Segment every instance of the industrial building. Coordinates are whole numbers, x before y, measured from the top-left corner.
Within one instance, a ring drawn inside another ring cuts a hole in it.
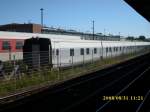
[[[16,32],[20,32],[35,33],[41,33],[41,30],[42,28],[40,24],[31,24],[33,23],[25,24],[26,23],[23,24],[14,23],[10,24],[0,25],[0,31],[7,31]]]
[[[80,36],[82,38],[80,39],[91,40],[105,40],[118,41],[120,40],[120,36],[118,35],[104,35],[101,33],[94,33],[96,34],[89,33],[79,32],[75,30],[67,30],[58,28],[46,27],[41,28],[43,27],[39,24],[27,23],[29,24],[24,23],[24,24],[13,23],[11,24],[0,25],[0,31],[4,31],[17,32],[35,33],[49,34],[64,35]]]

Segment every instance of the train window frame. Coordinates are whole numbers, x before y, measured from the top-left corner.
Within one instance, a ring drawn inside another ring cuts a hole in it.
[[[90,53],[90,49],[88,48],[86,48],[86,54],[89,55]]]
[[[74,48],[70,48],[70,56],[74,56]]]
[[[97,48],[94,48],[94,54],[97,54]]]
[[[80,48],[80,55],[84,55],[84,48]]]
[[[15,45],[16,50],[21,50],[23,47],[23,42],[21,41],[16,41],[16,47]],[[22,45],[17,45],[18,43]]]
[[[8,40],[4,41],[6,40],[2,41],[2,49],[5,50],[11,50],[10,41],[6,41]],[[6,46],[6,44],[7,44],[7,45]]]

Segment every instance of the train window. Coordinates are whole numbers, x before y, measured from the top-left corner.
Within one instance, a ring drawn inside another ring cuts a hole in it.
[[[109,47],[109,52],[111,52],[111,47]]]
[[[89,52],[89,48],[86,48],[86,53],[88,56]]]
[[[23,45],[23,42],[21,41],[17,41],[16,44],[16,49],[22,49]]]
[[[70,49],[70,56],[74,56],[74,49]]]
[[[55,51],[53,48],[52,53],[54,56]]]
[[[11,49],[10,44],[10,42],[8,41],[3,41],[3,45],[2,46],[3,50],[7,50]]]
[[[114,46],[114,48],[114,53],[116,50]]]
[[[108,48],[106,46],[106,52],[108,52]]]
[[[123,50],[125,50],[125,47],[123,47]]]
[[[116,53],[118,51],[118,47],[116,47]]]
[[[56,55],[59,55],[59,49],[56,49]]]
[[[80,54],[83,55],[84,55],[84,48],[81,48],[80,50]]]
[[[97,48],[94,48],[94,54],[98,53],[97,52]]]

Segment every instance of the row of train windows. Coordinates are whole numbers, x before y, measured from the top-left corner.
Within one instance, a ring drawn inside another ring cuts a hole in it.
[[[124,47],[116,47],[110,48],[112,47],[106,47],[106,52],[112,52],[113,49],[114,52],[118,52],[120,49],[120,51],[126,48]],[[74,50],[72,47],[70,50],[70,56],[74,56]],[[80,51],[80,55],[84,55],[84,48],[81,48]],[[90,49],[88,48],[86,48],[86,54],[89,55],[90,53]],[[94,48],[94,54],[97,54],[97,48]],[[59,55],[59,51],[60,50],[56,49],[56,55]],[[125,47],[128,49],[132,49],[132,47]],[[93,51],[92,50],[92,52],[93,52]]]
[[[10,42],[8,41],[3,41],[2,44],[2,49],[5,50],[10,50],[11,49]],[[16,49],[19,49],[17,50],[22,49],[23,45],[23,42],[21,41],[17,41],[16,44]]]
[[[106,48],[106,52],[112,52],[112,49],[115,53],[116,52],[120,50],[121,52],[121,47],[113,47],[115,48],[108,47],[110,48]]]
[[[132,46],[128,46],[126,47],[116,47],[110,48],[112,47],[106,48],[106,52],[112,52],[112,50],[115,52],[121,51],[127,49],[133,49],[131,48],[136,47],[134,46],[130,47]]]
[[[72,47],[70,50],[70,56],[74,56],[74,49]],[[80,51],[80,55],[84,55],[84,48],[81,48]],[[86,53],[87,55],[90,54],[90,49],[88,48],[86,48]],[[94,54],[97,54],[97,48],[94,48]],[[56,55],[59,55],[59,51],[60,50],[56,49]]]
[[[74,56],[74,49],[70,49],[70,56]],[[80,51],[80,55],[84,55],[84,48],[81,48]],[[88,48],[86,48],[86,53],[87,55],[90,54],[90,49]],[[95,51],[94,54],[98,53],[97,52],[97,49],[95,47],[94,50]]]

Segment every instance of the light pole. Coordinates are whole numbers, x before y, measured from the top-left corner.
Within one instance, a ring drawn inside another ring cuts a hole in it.
[[[41,8],[40,11],[41,9],[41,24],[43,28],[43,10],[45,9]]]
[[[92,26],[93,31],[93,41],[94,39],[94,20],[92,21],[93,27]]]
[[[119,34],[119,41],[120,39],[121,35],[120,37],[120,31]]]
[[[105,28],[104,30],[104,41],[105,39]]]

